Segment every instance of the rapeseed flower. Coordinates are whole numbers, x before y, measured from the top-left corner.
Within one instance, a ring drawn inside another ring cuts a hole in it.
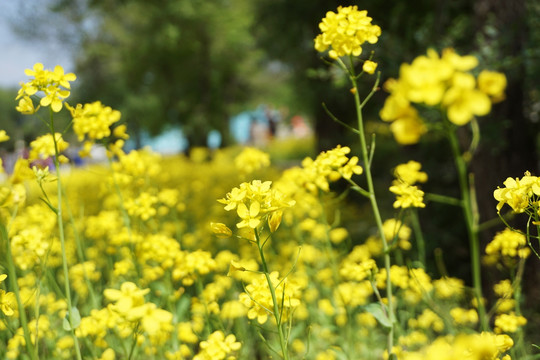
[[[0,143],[3,142],[8,141],[10,138],[7,134],[5,130],[0,130]]]
[[[408,184],[413,185],[418,182],[423,183],[427,181],[428,177],[426,173],[422,171],[420,171],[421,167],[421,163],[411,160],[406,163],[397,165],[394,171],[394,176],[398,179],[402,180]]]
[[[522,213],[528,211],[530,206],[534,206],[535,202],[534,197],[540,196],[540,180],[535,176],[533,176],[527,171],[521,179],[508,177],[503,183],[505,187],[503,188],[498,187],[494,192],[494,198],[499,202],[497,205],[497,212],[501,210],[504,204],[508,204],[516,213]]]
[[[512,312],[513,313],[507,314],[501,314],[496,317],[494,322],[495,326],[494,331],[499,334],[502,333],[513,333],[517,332],[519,328],[527,324],[527,320],[525,317],[516,314]]]
[[[111,126],[120,120],[121,116],[120,112],[102,104],[99,100],[95,102],[83,105],[79,104],[76,107],[66,106],[70,111],[73,119],[73,130],[78,137],[78,141],[82,141],[86,138],[91,141],[100,140],[111,135]]]
[[[239,299],[248,309],[247,315],[249,319],[256,319],[261,324],[266,323],[269,315],[276,316],[273,313],[274,305],[268,283],[265,274],[260,274],[254,276],[250,284],[245,287],[246,291],[240,294]],[[278,316],[283,317],[281,321],[286,321],[286,319],[292,311],[292,310],[300,305],[300,293],[301,287],[299,282],[288,278],[280,279],[278,271],[273,271],[269,276],[271,283],[275,290],[278,306],[282,307],[281,312]]]
[[[235,166],[240,172],[244,174],[248,174],[252,173],[257,170],[268,167],[270,164],[270,155],[258,149],[251,147],[246,147],[235,157],[234,162]]]
[[[17,110],[25,114],[30,114],[36,111],[31,97],[39,92],[43,92],[44,96],[40,98],[39,106],[50,106],[54,112],[58,112],[62,109],[64,100],[70,95],[70,82],[76,80],[76,76],[72,73],[65,74],[63,67],[56,65],[53,71],[44,68],[43,64],[37,62],[32,69],[26,69],[24,74],[34,78],[25,83],[21,82],[21,88],[18,93],[16,99],[20,101]]]
[[[403,181],[395,180],[392,185],[389,189],[392,193],[396,194],[396,200],[393,204],[393,208],[400,208],[417,207],[422,208],[426,206],[423,201],[424,191],[419,190],[417,186],[409,185]]]
[[[63,138],[61,133],[55,133],[54,140],[52,134],[48,134],[40,136],[30,143],[31,151],[30,149],[29,160],[47,159],[56,155],[55,150],[55,140],[57,148],[59,154],[64,151],[70,146]],[[67,162],[68,160],[65,156],[59,155],[59,162]]]
[[[491,242],[487,245],[485,250],[487,255],[509,257],[514,257],[527,258],[530,254],[530,250],[527,246],[527,241],[526,236],[510,229],[506,227],[506,229],[496,234]]]
[[[5,290],[0,289],[0,311],[6,316],[11,316],[15,313],[16,305],[16,299],[14,293],[10,292],[6,292]],[[0,274],[0,284],[7,278],[7,274]]]
[[[377,63],[370,60],[366,60],[363,64],[362,68],[364,72],[369,73],[367,74],[372,74],[374,73],[376,69],[378,64]]]
[[[377,42],[381,32],[380,26],[370,24],[373,19],[367,16],[367,10],[359,11],[357,6],[351,6],[345,7],[339,6],[336,13],[332,11],[328,11],[319,26],[322,33],[315,38],[315,49],[320,52],[324,52],[330,47],[329,56],[334,59],[347,55],[359,56],[362,52],[362,45],[366,42],[373,44]]]
[[[237,351],[241,348],[241,343],[236,341],[236,337],[232,334],[226,335],[220,330],[211,333],[207,340],[203,341],[199,344],[200,350],[193,358],[193,360],[221,360],[228,359],[232,360],[237,358],[231,355],[231,354]]]
[[[504,74],[484,71],[477,78],[469,72],[477,67],[479,61],[473,56],[460,56],[452,49],[443,49],[441,56],[433,49],[428,50],[426,55],[417,56],[410,64],[403,64],[400,68],[399,79],[389,79],[383,86],[390,94],[380,112],[381,119],[392,123],[390,128],[398,142],[405,145],[417,143],[422,135],[427,129],[423,121],[412,108],[412,104],[421,104],[433,107],[440,107],[444,110],[449,121],[459,126],[469,123],[474,117],[487,115],[491,110],[491,103],[503,100],[506,81]]]
[[[255,229],[261,224],[263,220],[267,220],[272,231],[276,229],[281,219],[281,212],[286,208],[294,205],[295,201],[287,199],[285,195],[278,190],[271,188],[272,182],[268,181],[263,182],[259,180],[255,180],[250,183],[243,183],[238,187],[233,188],[224,198],[217,201],[226,205],[224,209],[228,211],[236,209],[238,217],[242,220],[236,224],[239,229],[244,228]]]

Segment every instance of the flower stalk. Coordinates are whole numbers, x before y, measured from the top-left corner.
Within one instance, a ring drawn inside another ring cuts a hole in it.
[[[55,135],[53,110],[50,108],[50,121],[49,126],[53,140],[55,153],[54,160],[57,182],[57,193],[58,201],[56,211],[61,248],[62,258],[62,264],[64,279],[64,287],[68,308],[69,331],[73,339],[76,354],[78,360],[82,360],[82,357],[77,336],[75,334],[76,322],[72,303],[67,260],[64,229],[63,218],[63,208],[62,204],[63,200],[63,195],[60,168],[60,163],[59,159],[60,155],[58,147],[58,142]]]
[[[388,301],[387,306],[387,312],[389,317],[390,327],[387,340],[387,346],[390,354],[394,344],[393,339],[395,328],[396,318],[394,312],[394,303],[392,287],[390,276],[391,261],[390,256],[389,245],[384,233],[382,219],[376,197],[370,163],[370,153],[367,143],[364,128],[362,109],[366,102],[360,102],[360,97],[357,90],[357,76],[354,69],[353,57],[349,56],[351,65],[349,68],[338,58],[338,62],[348,75],[352,86],[358,125],[357,127],[364,166],[367,185],[367,191],[370,202],[376,223],[383,244],[384,262],[384,266],[387,274],[386,281],[387,297]],[[378,74],[376,82],[372,90],[368,96],[369,97],[377,90],[380,73]]]
[[[476,207],[476,200],[471,189],[466,161],[461,153],[455,128],[449,121],[445,121],[446,127],[446,133],[450,143],[457,172],[461,195],[461,204],[463,211],[468,234],[471,259],[471,268],[474,293],[476,298],[481,328],[484,331],[488,330],[489,326],[487,321],[486,312],[483,300],[481,275],[480,252],[480,247],[478,233],[479,220],[477,211],[475,211]]]
[[[254,230],[256,240],[256,244],[258,249],[261,260],[262,265],[264,274],[268,284],[272,299],[273,305],[272,313],[275,319],[278,332],[281,350],[283,359],[287,360],[289,359],[287,345],[287,340],[286,340],[282,325],[282,318],[280,310],[278,304],[276,293],[276,289],[273,284],[271,280],[269,271],[263,249],[266,242],[261,242],[260,236],[256,228],[252,230]]]

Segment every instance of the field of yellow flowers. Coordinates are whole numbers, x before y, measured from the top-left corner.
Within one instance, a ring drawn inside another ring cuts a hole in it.
[[[443,132],[450,143],[460,184],[460,198],[431,195],[431,200],[449,203],[462,211],[455,217],[467,225],[471,257],[472,282],[425,271],[426,254],[417,209],[427,207],[421,185],[430,179],[419,162],[411,160],[392,169],[395,179],[387,188],[395,197],[395,217],[382,218],[371,172],[371,163],[376,160],[375,144],[364,131],[362,109],[379,86],[374,58],[361,59],[363,42],[376,43],[381,30],[366,13],[352,6],[329,11],[319,26],[321,30],[314,46],[349,77],[358,123],[355,127],[342,123],[358,135],[361,153],[355,155],[345,143],[287,169],[272,168],[270,155],[256,148],[194,149],[189,156],[163,157],[146,149],[123,151],[128,132],[119,112],[99,102],[71,106],[67,101],[75,74],[66,74],[60,65],[49,71],[41,63],[26,71],[29,80],[20,86],[17,108],[21,113],[43,117],[44,135],[32,141],[29,159],[19,159],[13,172],[0,189],[0,357],[7,359],[184,359],[203,360],[240,359],[458,359],[487,360],[532,359],[535,348],[523,335],[527,320],[521,312],[521,282],[525,262],[531,253],[532,226],[538,223],[539,179],[527,173],[522,179],[507,179],[494,193],[494,204],[500,212],[508,206],[530,219],[531,230],[507,229],[498,233],[485,249],[479,246],[475,199],[470,190],[468,164],[475,151],[475,117],[489,114],[492,103],[504,100],[505,75],[477,68],[478,62],[474,56],[461,56],[449,48],[440,55],[432,49],[401,68],[399,77],[383,84],[390,94],[380,114],[400,144],[414,144],[429,131]],[[373,212],[372,236],[356,239],[339,220],[345,202],[331,184],[340,181],[362,196]],[[94,146],[106,146],[109,163],[78,168],[71,166],[63,154],[69,147],[66,134],[73,130],[86,156]],[[509,276],[494,286],[495,299],[488,304],[482,293],[480,259],[507,268]],[[356,85],[359,76],[373,76],[373,92],[359,95]],[[471,146],[463,150],[455,132],[465,125],[473,135]],[[69,129],[57,129],[54,115],[67,110],[72,119]],[[439,110],[439,118],[423,119],[419,105]],[[0,143],[10,136],[0,129]],[[53,167],[38,165],[51,158]],[[328,110],[329,120],[341,122]]]

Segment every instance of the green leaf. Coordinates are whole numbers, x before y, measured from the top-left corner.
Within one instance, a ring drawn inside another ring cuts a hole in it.
[[[370,304],[369,304],[364,307],[365,311],[366,311],[371,314],[377,319],[380,324],[387,328],[391,328],[392,327],[390,319],[388,317],[382,307],[380,303],[372,303]]]
[[[71,311],[71,315],[73,320],[73,324],[70,324],[69,317],[70,319],[69,312],[67,313],[66,314],[63,320],[63,326],[64,330],[69,331],[76,329],[80,325],[81,321],[81,317],[79,312],[77,308],[76,307],[72,307]]]

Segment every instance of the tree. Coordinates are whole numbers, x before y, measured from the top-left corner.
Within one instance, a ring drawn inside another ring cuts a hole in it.
[[[212,0],[201,2],[193,0],[178,1],[110,0],[50,0],[50,8],[68,24],[67,29],[75,32],[73,42],[78,48],[76,52],[76,72],[78,76],[78,89],[74,94],[80,102],[100,100],[104,103],[120,110],[134,130],[145,129],[154,134],[158,133],[167,125],[180,125],[192,146],[206,145],[206,135],[210,130],[215,129],[226,135],[229,115],[234,104],[246,101],[252,92],[251,74],[257,70],[259,55],[256,50],[253,37],[249,30],[252,24],[252,2],[245,0]]]

